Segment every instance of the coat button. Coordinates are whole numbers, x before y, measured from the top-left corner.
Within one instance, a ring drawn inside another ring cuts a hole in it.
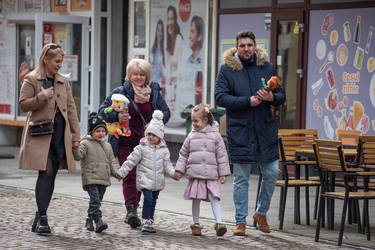
[[[57,94],[58,99],[60,96],[60,94]]]
[[[66,112],[66,109],[64,107],[63,112]]]

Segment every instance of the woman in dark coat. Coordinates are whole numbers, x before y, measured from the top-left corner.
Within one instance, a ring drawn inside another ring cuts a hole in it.
[[[161,110],[164,116],[163,120],[164,124],[170,119],[170,111],[160,92],[162,90],[157,82],[151,82],[151,64],[142,59],[132,59],[127,65],[125,81],[122,86],[115,88],[99,107],[99,112],[107,122],[120,122],[130,117],[129,126],[131,133],[131,137],[120,136],[118,139],[113,136],[108,137],[111,144],[114,152],[118,159],[121,166],[128,156],[138,144],[143,135],[144,129],[146,125],[151,119],[154,110]],[[125,220],[133,229],[140,225],[140,221],[137,215],[137,206],[138,208],[141,193],[136,188],[136,168],[134,168],[123,181],[123,192],[127,214]],[[130,100],[128,112],[128,115],[115,112],[105,114],[104,109],[111,106],[111,96],[116,93],[124,95]]]

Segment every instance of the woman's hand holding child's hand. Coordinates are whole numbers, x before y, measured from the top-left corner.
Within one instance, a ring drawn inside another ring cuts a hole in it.
[[[221,176],[219,179],[220,183],[223,184],[225,183],[226,177],[225,176]]]

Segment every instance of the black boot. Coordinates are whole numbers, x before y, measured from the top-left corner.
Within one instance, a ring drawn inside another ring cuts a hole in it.
[[[102,218],[98,217],[100,218],[96,218],[95,221],[96,228],[95,232],[97,233],[101,233],[103,230],[107,229],[108,225],[102,221]]]
[[[36,225],[36,233],[41,234],[50,234],[51,232],[51,230],[48,224],[48,220],[46,215],[43,215],[42,217],[41,215]]]
[[[93,219],[92,219],[88,217],[86,220],[86,222],[85,226],[88,231],[94,231]]]
[[[136,228],[140,226],[141,224],[141,222],[139,218],[138,217],[137,212],[137,208],[132,204],[126,206],[127,212],[126,218],[125,219],[125,223],[129,224],[131,227],[132,228]]]
[[[39,219],[39,212],[37,212],[36,211],[35,216],[32,226],[31,231],[34,232],[36,231],[36,226]]]

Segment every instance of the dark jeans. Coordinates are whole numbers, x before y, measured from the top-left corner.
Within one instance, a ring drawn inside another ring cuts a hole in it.
[[[102,213],[100,209],[102,200],[105,192],[106,190],[106,186],[102,185],[98,185],[92,184],[90,185],[86,185],[85,188],[88,193],[90,198],[88,212],[88,218],[94,219],[102,217]]]
[[[123,194],[125,202],[125,206],[129,205],[133,205],[138,208],[141,195],[141,192],[138,191],[136,187],[136,167],[134,167],[123,180],[122,186],[123,188]],[[134,147],[130,146],[129,147],[121,146],[120,145],[120,150],[118,156],[119,162],[121,166],[128,156],[132,151]]]
[[[59,167],[59,162],[57,161],[53,161],[49,158],[48,157],[47,163],[47,167],[46,171],[39,171],[35,189],[35,194],[37,206],[39,214],[40,215],[46,215],[47,210],[49,206],[52,196],[54,190],[56,174],[57,174]]]
[[[156,203],[159,195],[159,191],[152,191],[145,189],[143,189],[144,200],[142,212],[142,219],[154,219],[154,215]]]

